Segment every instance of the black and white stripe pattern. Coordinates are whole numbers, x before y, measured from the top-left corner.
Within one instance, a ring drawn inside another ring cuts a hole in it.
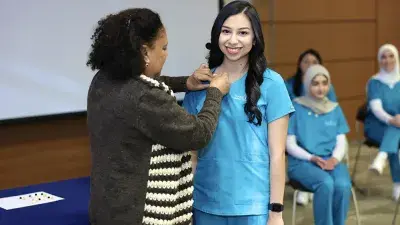
[[[143,222],[144,225],[190,225],[192,220],[193,190],[193,178],[190,152],[182,153],[177,153],[159,144],[154,144],[152,148],[149,171],[149,177],[147,185]],[[164,83],[161,83],[142,74],[139,78],[153,86],[162,89],[174,97],[173,91]]]

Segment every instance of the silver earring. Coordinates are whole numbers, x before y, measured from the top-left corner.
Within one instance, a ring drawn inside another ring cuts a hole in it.
[[[148,67],[149,65],[149,63],[146,63],[145,66]]]

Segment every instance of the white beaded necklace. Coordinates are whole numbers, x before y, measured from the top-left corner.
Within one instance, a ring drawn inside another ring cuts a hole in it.
[[[152,85],[153,86],[157,87],[163,90],[169,94],[174,97],[175,96],[172,90],[173,89],[170,89],[168,85],[167,85],[163,82],[160,83],[160,82],[154,79],[142,74],[141,76],[140,74],[140,79]]]

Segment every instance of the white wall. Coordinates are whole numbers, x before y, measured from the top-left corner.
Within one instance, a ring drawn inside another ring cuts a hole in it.
[[[107,14],[131,7],[145,7],[153,9],[159,13],[167,29],[169,40],[169,56],[163,70],[163,74],[177,76],[191,74],[201,63],[205,62],[205,43],[209,40],[212,24],[218,11],[218,0],[88,0],[72,0],[66,1],[56,0],[0,0],[0,7],[0,102],[0,120],[71,112],[82,111],[86,110],[86,100],[88,87],[94,74],[86,65],[87,57],[91,42],[90,37],[98,20]]]

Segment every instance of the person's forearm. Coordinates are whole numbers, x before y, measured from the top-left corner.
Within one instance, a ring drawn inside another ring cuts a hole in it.
[[[332,157],[336,158],[338,162],[342,161],[342,160],[346,154],[348,150],[348,145],[347,140],[345,134],[338,134],[336,138],[336,144],[332,154]]]
[[[177,77],[167,76],[161,76],[157,79],[165,83],[175,92],[183,92],[187,91],[186,85],[187,79],[190,77],[188,76],[181,76]]]
[[[289,116],[285,116],[268,124],[268,136],[270,159],[270,203],[278,203],[283,204],[284,193],[285,187],[285,147],[287,136],[287,132]],[[277,215],[281,215],[281,213],[271,213]]]
[[[270,167],[270,203],[279,203],[283,204],[284,193],[285,185],[285,158],[284,151],[282,151],[282,154],[279,154],[271,156]]]
[[[312,159],[313,155],[308,152],[297,144],[297,139],[295,135],[289,135],[287,136],[286,145],[286,149],[287,153],[296,158],[303,160],[309,161]]]
[[[369,105],[373,114],[381,121],[387,124],[391,124],[391,122],[393,118],[393,116],[387,113],[383,108],[382,101],[379,99],[374,99],[369,102]]]

